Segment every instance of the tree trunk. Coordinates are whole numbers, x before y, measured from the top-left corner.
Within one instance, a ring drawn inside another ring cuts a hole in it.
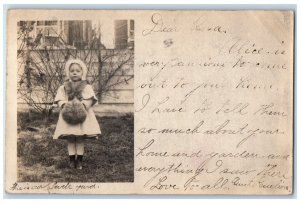
[[[101,102],[102,88],[102,64],[101,49],[101,28],[99,31],[99,39],[98,54],[98,60],[99,64],[98,71],[98,95],[97,93],[98,97],[98,101]]]

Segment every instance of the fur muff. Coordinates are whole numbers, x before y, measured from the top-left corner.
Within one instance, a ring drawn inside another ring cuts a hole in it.
[[[66,93],[68,96],[68,101],[70,101],[74,99],[75,97],[79,100],[82,100],[82,92],[85,87],[86,87],[87,83],[87,81],[80,81],[76,82],[67,81],[64,85]]]
[[[67,102],[63,107],[62,112],[62,116],[64,120],[68,123],[73,125],[77,124],[82,123],[84,122],[87,116],[87,111],[84,106],[79,100],[75,98],[71,101]]]
[[[64,106],[62,110],[62,116],[65,121],[70,124],[75,125],[81,123],[85,121],[87,115],[87,111],[84,106],[81,102],[82,98],[82,92],[85,87],[86,87],[87,83],[87,81],[82,81],[76,82],[67,81],[64,85],[66,93],[68,96],[68,101]]]

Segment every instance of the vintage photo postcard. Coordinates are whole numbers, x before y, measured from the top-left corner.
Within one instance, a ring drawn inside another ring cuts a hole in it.
[[[228,11],[200,10],[186,11],[144,10],[37,10],[16,9],[7,11],[7,67],[5,173],[5,187],[7,193],[94,194],[238,194],[261,195],[289,195],[293,193],[293,95],[294,43],[294,12],[287,10],[234,10]]]

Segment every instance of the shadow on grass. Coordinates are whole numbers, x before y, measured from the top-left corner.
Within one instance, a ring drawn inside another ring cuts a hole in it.
[[[98,140],[86,140],[85,145],[85,151],[83,163],[83,170],[69,169],[68,164],[67,142],[64,140],[53,140],[52,136],[54,132],[58,115],[54,114],[49,120],[46,125],[38,114],[34,115],[29,119],[27,113],[18,113],[18,140],[17,144],[18,166],[18,181],[21,182],[133,182],[134,166],[134,122],[133,115],[129,115],[118,117],[97,117],[102,133]]]

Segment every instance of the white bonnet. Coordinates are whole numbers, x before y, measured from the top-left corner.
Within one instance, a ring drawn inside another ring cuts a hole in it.
[[[82,78],[80,79],[85,80],[86,80],[87,74],[87,67],[83,61],[79,59],[70,59],[66,62],[65,66],[66,78],[69,79],[70,79],[69,72],[69,70],[72,64],[77,64],[81,66],[83,74],[82,73]]]

